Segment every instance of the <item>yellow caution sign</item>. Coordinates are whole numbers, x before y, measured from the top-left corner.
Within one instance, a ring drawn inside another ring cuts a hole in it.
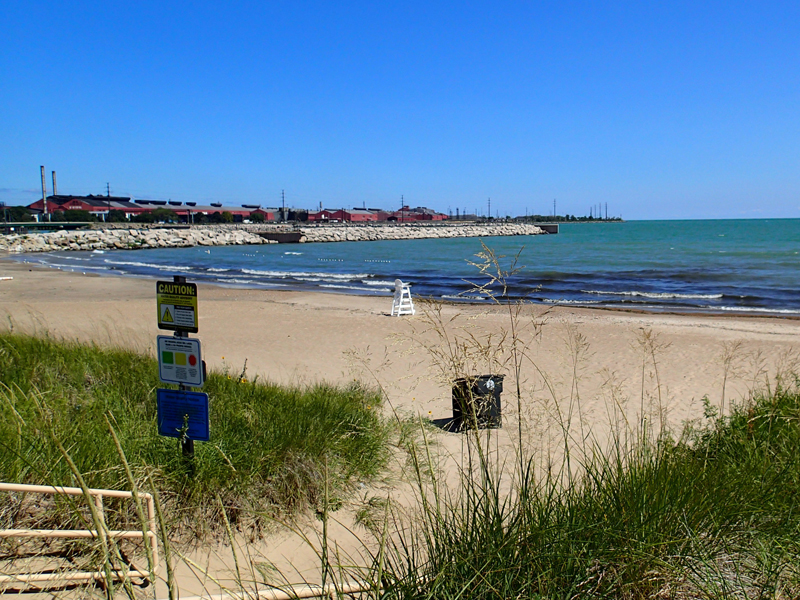
[[[180,283],[165,281],[157,281],[157,287],[158,327],[162,329],[198,333],[198,319],[197,286],[193,283]]]

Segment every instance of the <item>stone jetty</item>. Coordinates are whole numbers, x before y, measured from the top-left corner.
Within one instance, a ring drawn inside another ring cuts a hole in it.
[[[77,250],[87,251],[96,250],[165,248],[204,246],[241,245],[278,243],[259,234],[300,232],[300,242],[375,241],[382,240],[533,235],[545,232],[533,224],[506,223],[466,224],[459,223],[435,224],[399,224],[331,224],[294,227],[285,225],[243,224],[221,225],[203,225],[180,228],[117,226],[104,227],[100,226],[86,230],[0,235],[0,250],[14,253]]]
[[[546,233],[536,225],[519,223],[473,223],[467,224],[457,223],[439,224],[415,223],[405,223],[398,225],[378,225],[360,224],[322,225],[301,228],[306,242],[368,241],[443,238],[533,235]]]

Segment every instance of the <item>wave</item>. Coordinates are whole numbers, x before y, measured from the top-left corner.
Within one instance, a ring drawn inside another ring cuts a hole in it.
[[[283,255],[295,255],[299,256],[304,254],[302,252],[298,252],[288,251],[283,253],[285,254]]]
[[[374,292],[378,291],[389,292],[393,291],[392,289],[374,288],[356,286],[352,286],[337,284],[322,284],[318,287],[324,288],[337,289],[345,289],[363,291]]]
[[[328,280],[356,281],[357,280],[369,278],[371,274],[362,273],[350,274],[313,272],[275,271],[251,269],[241,269],[243,273],[254,275],[258,275],[276,278],[292,278],[311,281]]]
[[[362,280],[361,283],[370,286],[382,286],[386,287],[387,286],[393,289],[395,285],[394,281],[374,280]]]
[[[585,305],[602,304],[602,301],[598,300],[575,300],[557,299],[541,298],[540,301],[544,303],[553,304],[566,304]]]
[[[211,279],[210,281],[221,286],[244,286],[252,288],[256,287],[263,288],[269,288],[288,287],[287,284],[264,281],[262,280],[246,279],[235,277],[228,277],[223,279]]]
[[[735,312],[753,312],[764,313],[787,314],[800,314],[800,310],[790,309],[774,309],[759,307],[753,307],[741,306],[737,307],[731,306],[705,306],[702,308],[706,308],[716,310]]]
[[[140,267],[152,268],[164,271],[174,270],[181,271],[190,271],[194,268],[190,266],[163,265],[133,261],[116,261],[105,258],[104,262],[109,264]]]
[[[634,297],[641,297],[653,299],[721,299],[724,294],[686,294],[663,292],[617,291],[581,290],[581,292],[586,294],[603,295],[629,296]]]
[[[456,300],[481,301],[485,301],[486,299],[485,297],[477,296],[471,296],[459,294],[453,295],[444,294],[444,295],[439,296],[443,299]]]
[[[106,271],[111,270],[107,267],[98,266],[82,265],[69,264],[49,263],[43,263],[52,267],[78,271],[83,270],[102,270]]]
[[[213,272],[218,273],[231,271],[231,269],[229,268],[215,268],[211,267],[206,270],[209,272]]]

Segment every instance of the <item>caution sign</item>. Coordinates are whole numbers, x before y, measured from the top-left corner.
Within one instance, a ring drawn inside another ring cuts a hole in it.
[[[164,281],[157,281],[158,328],[163,329],[198,333],[198,317],[197,286],[193,283],[180,283]]]
[[[200,387],[204,384],[203,375],[201,349],[200,340],[189,338],[180,338],[165,336],[157,336],[157,343],[159,367],[159,377],[162,382],[181,384],[193,387]]]

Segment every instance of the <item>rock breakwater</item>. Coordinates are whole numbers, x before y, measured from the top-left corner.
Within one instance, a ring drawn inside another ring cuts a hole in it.
[[[0,236],[0,250],[18,253],[29,252],[45,252],[69,250],[84,250],[137,249],[177,247],[237,245],[271,243],[254,233],[239,229],[230,229],[222,227],[202,227],[182,229],[98,229]]]
[[[376,226],[372,225],[329,225],[301,228],[306,242],[366,241],[443,238],[535,235],[545,233],[543,229],[535,225],[519,223],[483,223],[479,224],[409,224]]]
[[[331,224],[299,227],[254,224],[195,226],[188,228],[101,228],[82,230],[19,234],[0,236],[0,250],[16,253],[74,250],[78,251],[206,246],[241,245],[278,243],[261,237],[258,233],[302,232],[301,242],[324,242],[389,240],[534,235],[544,233],[543,229],[531,224],[505,223],[488,224],[412,224],[390,225]]]

